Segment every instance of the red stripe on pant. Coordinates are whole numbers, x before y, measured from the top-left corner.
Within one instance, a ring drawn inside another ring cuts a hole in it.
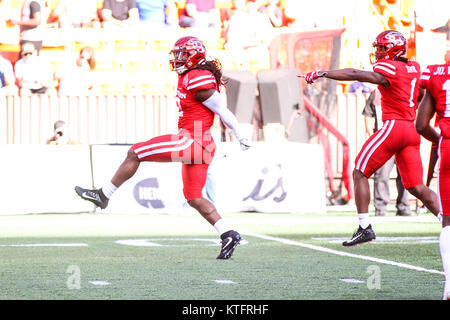
[[[206,180],[208,167],[214,157],[215,149],[215,144],[208,145],[210,151],[205,150],[200,143],[192,139],[182,135],[163,135],[151,139],[145,142],[137,143],[132,146],[140,161],[167,162],[182,162],[182,169],[183,191],[185,197],[187,201],[201,197]]]

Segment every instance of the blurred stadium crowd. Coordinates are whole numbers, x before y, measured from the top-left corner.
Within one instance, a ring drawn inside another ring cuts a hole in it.
[[[272,40],[280,34],[316,30],[346,28],[342,38],[340,66],[366,67],[372,38],[384,29],[395,29],[404,33],[409,42],[409,57],[416,56],[416,32],[426,31],[446,34],[447,44],[449,39],[449,3],[445,0],[424,1],[420,0],[318,0],[314,1],[298,0],[66,0],[1,0],[0,5],[0,52],[3,58],[0,62],[2,92],[9,94],[40,94],[44,93],[75,94],[156,94],[169,92],[176,83],[169,69],[168,53],[175,40],[183,35],[195,35],[205,42],[210,55],[220,59],[224,69],[249,70],[253,72],[274,67],[270,62],[270,47]]]

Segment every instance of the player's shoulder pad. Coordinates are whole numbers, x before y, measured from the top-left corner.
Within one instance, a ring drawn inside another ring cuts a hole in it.
[[[382,74],[389,77],[394,76],[395,76],[397,72],[398,66],[395,61],[392,60],[380,59],[373,65],[373,69],[374,71]]]
[[[423,88],[428,89],[429,84],[428,84],[431,77],[434,72],[436,65],[428,65],[422,72],[419,79],[420,79],[419,85]]]
[[[192,69],[191,71],[190,69],[186,75],[191,79],[195,79],[194,78],[202,76],[206,76],[210,75],[213,76],[212,72],[208,70],[202,69]]]
[[[434,69],[435,65],[429,65],[424,69],[422,70],[422,74],[426,74],[429,75],[431,74],[433,69]]]
[[[184,80],[183,78],[183,83],[186,87],[187,90],[190,90],[198,88],[209,87],[216,84],[216,80],[214,76],[211,71],[207,70],[199,69],[193,69],[186,74]]]
[[[426,81],[430,80],[431,76],[432,76],[436,69],[439,65],[428,65],[422,72],[420,78],[421,81]]]

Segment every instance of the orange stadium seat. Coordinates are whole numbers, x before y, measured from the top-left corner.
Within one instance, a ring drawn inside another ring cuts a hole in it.
[[[13,64],[15,64],[19,58],[20,49],[20,45],[18,43],[16,44],[12,44],[0,43],[0,52],[3,57],[9,60]]]

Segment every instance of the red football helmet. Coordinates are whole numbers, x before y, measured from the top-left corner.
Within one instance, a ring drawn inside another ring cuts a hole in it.
[[[170,52],[170,65],[172,70],[176,71],[180,75],[193,68],[199,64],[203,63],[206,59],[206,49],[203,43],[198,38],[190,36],[186,36],[181,38],[175,42],[173,49]]]
[[[405,57],[407,50],[407,41],[405,37],[399,32],[394,30],[388,30],[384,31],[377,36],[375,42],[372,44],[374,52],[370,56],[371,62],[374,63],[380,59],[396,60],[400,57]]]

